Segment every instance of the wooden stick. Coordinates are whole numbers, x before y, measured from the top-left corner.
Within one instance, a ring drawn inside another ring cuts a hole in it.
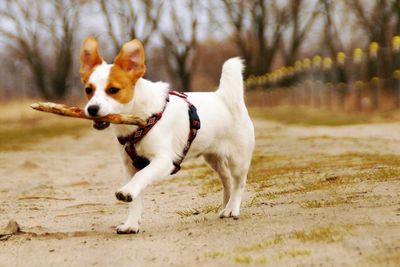
[[[40,111],[51,113],[59,115],[77,118],[87,119],[100,122],[107,122],[115,124],[124,124],[137,125],[142,127],[146,125],[146,121],[140,118],[131,115],[125,114],[110,114],[106,116],[102,117],[95,118],[86,116],[83,109],[76,107],[71,107],[63,104],[59,104],[48,102],[39,102],[29,105],[34,109]]]

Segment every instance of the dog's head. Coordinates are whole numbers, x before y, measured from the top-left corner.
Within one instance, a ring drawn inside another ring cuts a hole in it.
[[[81,79],[85,87],[85,93],[88,99],[85,109],[86,116],[97,117],[102,117],[112,113],[121,113],[126,112],[127,104],[131,102],[134,97],[134,89],[136,82],[145,74],[145,59],[143,46],[139,40],[133,40],[124,44],[121,50],[112,64],[107,64],[100,56],[96,39],[89,37],[83,42],[80,52],[80,71]]]

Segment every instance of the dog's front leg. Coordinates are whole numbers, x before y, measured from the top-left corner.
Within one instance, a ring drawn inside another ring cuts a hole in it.
[[[131,202],[129,204],[129,209],[128,216],[125,222],[116,228],[118,234],[125,234],[138,233],[141,221],[141,216],[143,208],[143,203],[142,194],[137,197]],[[123,169],[126,182],[130,181],[137,171],[132,165],[131,160],[127,155],[124,150],[121,150],[121,156],[123,163],[124,169]]]
[[[174,167],[172,160],[167,157],[159,157],[154,159],[153,159],[149,165],[143,169],[137,172],[127,184],[118,190],[115,194],[118,199],[125,202],[130,202],[137,198],[145,188],[155,180],[157,179],[161,179],[168,176],[170,174]]]
[[[143,203],[142,194],[141,194],[135,198],[129,205],[129,211],[128,216],[125,222],[117,227],[117,233],[120,234],[125,234],[138,233],[141,221],[141,215],[143,208]]]

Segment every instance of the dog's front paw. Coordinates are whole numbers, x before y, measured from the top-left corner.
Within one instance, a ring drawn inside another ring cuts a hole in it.
[[[231,209],[227,207],[221,211],[219,215],[219,216],[221,219],[226,218],[233,218],[234,220],[238,220],[239,218],[239,211],[235,211],[234,209]]]
[[[123,190],[118,190],[115,194],[116,198],[121,201],[126,202],[132,202],[133,198],[132,194]]]
[[[122,224],[116,227],[117,234],[135,234],[139,233],[139,225],[130,225]]]

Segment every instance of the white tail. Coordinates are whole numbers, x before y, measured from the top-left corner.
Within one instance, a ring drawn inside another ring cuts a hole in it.
[[[221,97],[224,101],[230,110],[234,113],[239,113],[245,109],[244,96],[243,81],[243,77],[242,73],[244,69],[244,65],[242,61],[239,57],[227,59],[222,68],[222,71],[219,88],[217,92]]]

